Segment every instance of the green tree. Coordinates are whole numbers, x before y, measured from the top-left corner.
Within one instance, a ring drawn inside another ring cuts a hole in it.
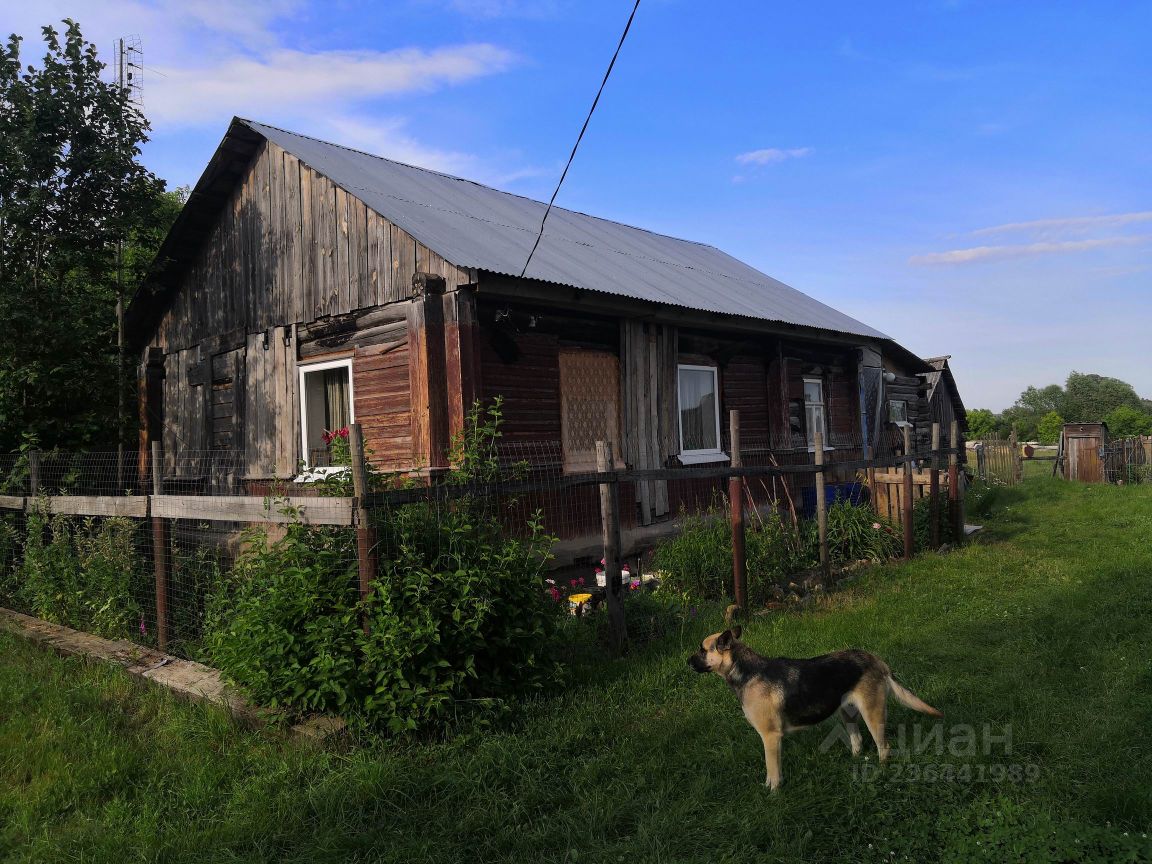
[[[0,359],[0,452],[11,449],[31,433],[44,445],[71,448],[114,444],[118,382],[130,377],[118,374],[115,308],[119,285],[116,250],[120,241],[142,247],[127,265],[138,273],[171,202],[163,196],[163,183],[139,163],[139,145],[147,139],[148,122],[123,89],[100,78],[105,67],[74,21],[66,20],[64,38],[52,27],[42,28],[46,51],[39,67],[21,64],[21,38],[13,34],[0,52],[0,315],[5,332]]]
[[[972,440],[980,440],[992,436],[995,430],[996,418],[993,412],[988,409],[979,408],[967,411],[967,437]]]
[[[1109,412],[1104,419],[1108,426],[1109,432],[1112,437],[1127,437],[1152,434],[1152,416],[1128,405],[1121,405]]]
[[[1055,411],[1051,411],[1042,418],[1037,427],[1037,431],[1036,440],[1043,444],[1053,444],[1058,443],[1065,420]]]
[[[1143,403],[1130,384],[1115,378],[1072,371],[1066,381],[1064,405],[1061,413],[1071,422],[1100,422],[1117,407],[1126,406],[1142,412]]]
[[[1042,388],[1030,386],[1023,391],[1015,404],[1018,408],[1042,418],[1052,412],[1060,413],[1063,409],[1063,403],[1065,396],[1064,389],[1059,385],[1053,384]]]

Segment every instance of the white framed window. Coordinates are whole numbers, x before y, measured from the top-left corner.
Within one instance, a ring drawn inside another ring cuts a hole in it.
[[[561,351],[559,358],[563,466],[566,472],[597,471],[596,442],[601,440],[612,441],[616,467],[623,468],[620,426],[620,379],[618,357],[606,352],[574,349]]]
[[[352,358],[299,365],[300,419],[302,458],[310,479],[344,470],[347,466],[347,433],[338,434],[355,422],[352,368]]]
[[[804,410],[807,446],[812,451],[815,447],[815,431],[819,429],[822,435],[825,449],[831,449],[826,420],[826,407],[823,382],[822,378],[806,377],[803,379],[804,391]]]
[[[716,368],[710,366],[678,365],[678,389],[680,461],[684,463],[719,461],[728,458],[721,448],[718,379]]]

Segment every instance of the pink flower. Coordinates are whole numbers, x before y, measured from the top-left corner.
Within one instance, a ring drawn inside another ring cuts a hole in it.
[[[548,592],[554,602],[560,602],[562,598],[562,594],[560,590],[554,586],[549,586]]]
[[[145,624],[143,615],[141,615],[139,623],[139,631],[142,636],[147,636],[147,630]]]
[[[878,523],[873,523],[872,526],[873,530],[880,530],[882,526]]]

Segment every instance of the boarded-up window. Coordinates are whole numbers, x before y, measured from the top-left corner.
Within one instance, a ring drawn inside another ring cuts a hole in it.
[[[617,356],[604,352],[575,350],[560,352],[560,379],[564,470],[569,471],[596,471],[596,441],[610,440],[619,465],[621,449],[619,414],[619,368]]]

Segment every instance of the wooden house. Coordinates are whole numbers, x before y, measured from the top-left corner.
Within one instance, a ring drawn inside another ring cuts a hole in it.
[[[740,409],[745,459],[808,460],[815,428],[842,454],[890,446],[901,421],[926,434],[928,387],[921,375],[938,371],[882,333],[706,245],[673,238],[559,208],[553,209],[530,267],[521,275],[540,226],[545,204],[444,175],[236,118],[198,183],[127,314],[129,341],[140,357],[141,451],[161,439],[168,454],[213,451],[213,465],[228,465],[227,481],[255,490],[270,481],[314,476],[332,461],[323,434],[353,421],[362,423],[375,464],[384,470],[434,470],[446,466],[448,444],[474,401],[503,397],[503,446],[542,470],[581,471],[593,467],[596,439],[614,440],[621,463],[638,469],[726,460],[728,409]],[[643,483],[625,504],[627,524],[643,526],[675,512],[698,487]],[[207,470],[197,459],[170,457],[165,472],[173,482],[204,483]]]

